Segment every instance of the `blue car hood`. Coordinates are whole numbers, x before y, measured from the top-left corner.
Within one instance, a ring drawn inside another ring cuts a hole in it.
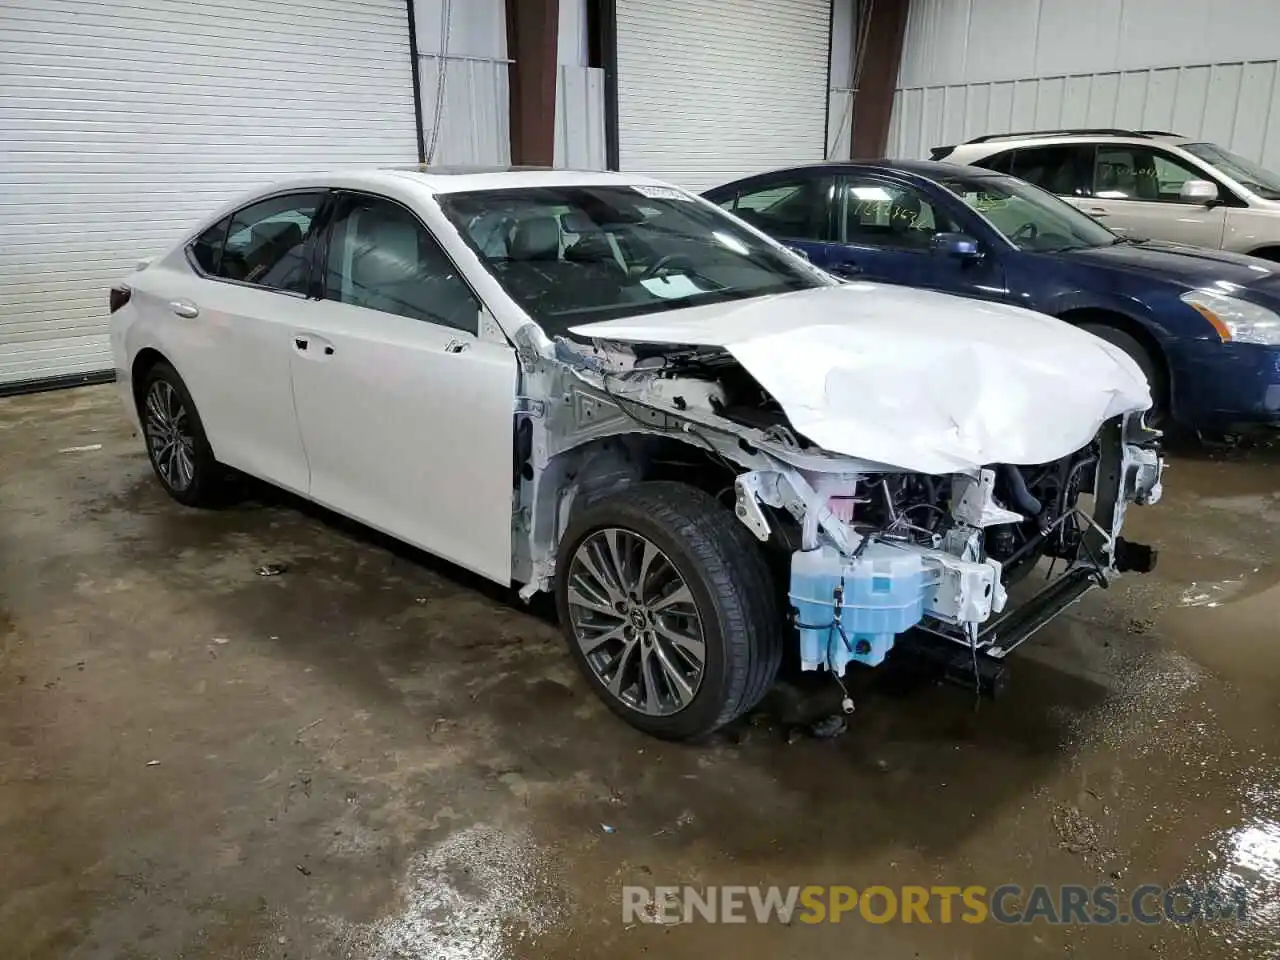
[[[1137,242],[1124,242],[1109,246],[1066,251],[1059,255],[1067,259],[1103,268],[1170,282],[1189,288],[1212,286],[1223,282],[1256,289],[1274,295],[1280,291],[1280,265],[1239,254],[1172,243],[1148,240]]]

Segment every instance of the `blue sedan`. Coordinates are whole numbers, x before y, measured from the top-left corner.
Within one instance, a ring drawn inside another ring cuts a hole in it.
[[[970,297],[1004,301],[1046,313],[1086,329],[1128,351],[1148,376],[1155,404],[1149,421],[1169,421],[1194,430],[1228,432],[1252,426],[1280,424],[1280,264],[1227,252],[1121,237],[1054,196],[1021,180],[979,169],[934,162],[891,161],[872,163],[833,163],[786,169],[741,180],[707,191],[705,197],[806,255],[816,264],[841,277],[929,288]]]

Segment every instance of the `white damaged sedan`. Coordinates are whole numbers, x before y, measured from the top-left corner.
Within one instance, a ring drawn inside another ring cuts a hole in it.
[[[571,652],[589,683],[614,712],[645,732],[672,739],[704,735],[755,706],[773,682],[787,644],[796,645],[801,666],[843,677],[850,662],[874,668],[897,646],[941,644],[980,674],[1090,588],[1153,564],[1153,551],[1120,537],[1126,506],[1159,499],[1162,464],[1142,417],[1151,399],[1142,371],[1116,347],[1059,321],[1020,309],[896,287],[840,283],[739,220],[685,191],[638,176],[541,171],[453,173],[413,169],[317,176],[276,185],[232,204],[111,291],[112,342],[119,383],[162,485],[184,505],[215,503],[232,467],[287,489],[521,592],[554,591]],[[1006,589],[1039,564],[1055,573],[1040,591],[1006,608]]]

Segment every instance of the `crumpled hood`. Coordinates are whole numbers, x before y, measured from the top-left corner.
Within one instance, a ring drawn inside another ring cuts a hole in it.
[[[724,347],[780,404],[796,430],[829,451],[911,471],[939,474],[973,470],[993,463],[1040,464],[1065,456],[1087,445],[1105,419],[1151,406],[1149,387],[1139,367],[1118,348],[1061,321],[1020,308],[899,287],[855,283],[572,327],[573,334],[601,340]]]

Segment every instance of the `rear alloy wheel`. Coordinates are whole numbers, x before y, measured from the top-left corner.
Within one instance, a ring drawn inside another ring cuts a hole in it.
[[[139,414],[149,458],[158,479],[171,497],[187,506],[214,506],[221,502],[225,471],[214,457],[195,406],[182,380],[169,364],[161,362],[149,369],[142,386],[139,403]]]
[[[588,682],[614,713],[644,732],[668,739],[687,739],[708,734],[756,705],[771,685],[781,659],[781,631],[773,582],[759,545],[730,512],[701,490],[674,483],[644,483],[597,502],[575,517],[561,542],[556,592],[561,622],[574,657]]]

